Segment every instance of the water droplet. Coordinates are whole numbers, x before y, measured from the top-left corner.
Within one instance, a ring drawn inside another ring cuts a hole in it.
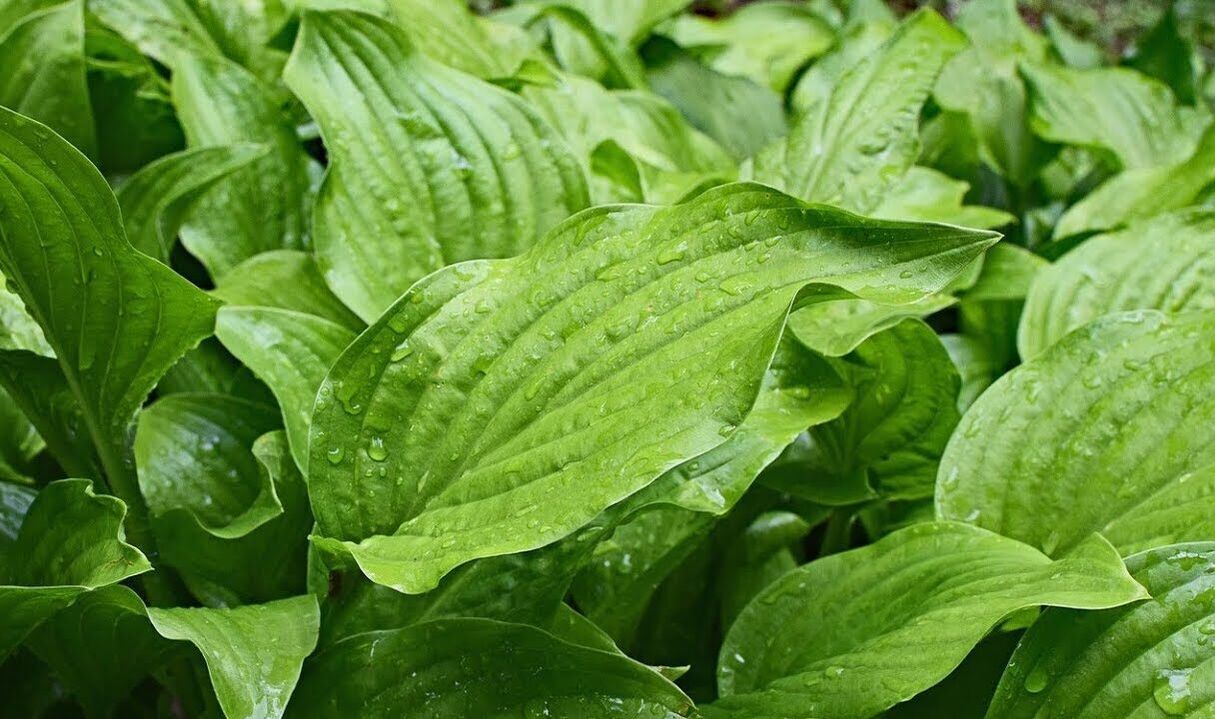
[[[333,446],[327,451],[326,456],[330,464],[335,465],[340,464],[344,457],[344,449],[340,446]]]
[[[383,439],[378,436],[373,436],[370,441],[367,449],[367,453],[370,458],[375,461],[384,461],[388,455],[387,449],[385,448]]]
[[[1032,694],[1039,693],[1044,690],[1049,683],[1050,675],[1044,663],[1040,663],[1029,672],[1024,681],[1024,687],[1026,691]]]
[[[1154,684],[1153,695],[1156,703],[1162,711],[1171,716],[1183,716],[1189,711],[1191,694],[1190,683],[1190,678],[1193,668],[1160,670]]]
[[[390,361],[395,362],[399,362],[412,354],[413,350],[408,344],[407,342],[403,342],[395,348],[390,357]]]
[[[681,247],[665,250],[657,256],[657,264],[662,265],[669,264],[683,259],[685,255],[685,250]]]

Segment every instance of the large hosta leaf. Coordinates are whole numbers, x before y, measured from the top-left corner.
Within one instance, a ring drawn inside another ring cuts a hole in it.
[[[0,66],[6,70],[0,78],[0,105],[36,119],[52,128],[85,154],[96,156],[96,136],[86,80],[84,0],[73,0],[52,7],[38,8],[39,2],[28,9],[35,10],[11,27],[0,26]],[[24,3],[6,3],[19,9]]]
[[[4,562],[0,569],[0,657],[6,656],[33,629],[84,593],[147,571],[152,567],[139,550],[124,541],[122,525],[126,510],[122,502],[111,497],[95,495],[88,480],[63,480],[46,485],[29,506],[13,544],[0,557]]]
[[[180,232],[183,245],[202,262],[215,279],[246,259],[265,251],[280,249],[300,249],[307,246],[311,162],[304,152],[272,89],[238,64],[219,56],[188,56],[174,64],[172,96],[190,147],[255,143],[264,145],[265,154],[217,183],[199,201]]]
[[[1071,207],[1060,217],[1053,233],[1057,239],[1088,232],[1115,229],[1134,221],[1194,205],[1206,188],[1215,182],[1215,128],[1209,128],[1203,135],[1192,155],[1183,162],[1170,166],[1142,168],[1122,172],[1104,183]]]
[[[807,108],[786,139],[762,151],[755,159],[754,178],[809,201],[824,202],[863,212],[873,209],[884,193],[914,162],[920,150],[918,132],[919,112],[944,64],[964,46],[962,36],[933,11],[921,11],[908,20],[879,50],[845,72],[831,92]]]
[[[282,715],[300,674],[303,661],[315,648],[319,625],[319,609],[314,596],[300,596],[262,604],[222,609],[198,608],[148,608],[148,617],[158,633],[169,639],[186,641],[194,645],[202,655],[221,707],[228,719],[276,719]]]
[[[284,77],[318,122],[331,160],[316,204],[314,237],[319,263],[333,291],[365,320],[373,320],[416,280],[443,265],[472,258],[512,256],[523,250],[554,224],[587,203],[586,183],[578,164],[556,133],[516,95],[435,62],[415,50],[403,31],[373,16],[349,12],[307,13]]]
[[[1072,330],[1108,313],[1138,309],[1156,309],[1173,313],[1188,310],[1215,309],[1215,236],[1215,213],[1204,211],[1185,211],[1138,222],[1121,231],[1089,239],[1054,264],[1038,272],[1027,297],[1018,333],[1018,350],[1024,359],[1034,358]]]
[[[481,619],[465,618],[432,621],[397,630],[365,633],[342,641],[318,655],[307,667],[287,716],[294,718],[348,717],[353,713],[368,719],[398,717],[438,719],[472,717],[500,719],[519,716],[601,718],[641,716],[675,719],[691,715],[691,702],[678,688],[655,671],[614,652],[573,644],[534,627]]]
[[[1082,612],[1060,609],[1048,610],[1028,631],[1012,657],[987,714],[988,719],[1104,719],[1108,717],[1187,717],[1194,719],[1208,716],[1215,696],[1215,598],[1215,544],[1203,542],[1154,549],[1126,559],[1127,569],[1153,596],[1145,603],[1097,612]]]
[[[321,534],[342,541],[370,577],[407,591],[425,591],[452,568],[470,559],[535,548],[564,536],[674,466],[725,441],[749,411],[792,302],[807,284],[824,283],[882,301],[908,301],[938,289],[993,240],[988,234],[949,227],[865,220],[836,210],[810,207],[768,188],[740,183],[712,190],[686,204],[665,208],[626,206],[588,210],[560,226],[529,252],[516,259],[459,264],[419,282],[343,353],[319,391],[310,440],[309,489]]]
[[[231,306],[264,307],[295,311],[322,318],[356,331],[366,326],[329,290],[312,255],[302,251],[280,250],[260,254],[242,263],[225,275],[212,293]]]
[[[1064,559],[1052,560],[1031,547],[972,526],[949,522],[932,522],[905,528],[867,547],[820,559],[789,573],[763,590],[736,619],[722,647],[718,673],[721,700],[705,711],[709,717],[865,719],[932,686],[946,676],[1001,619],[1018,610],[1043,604],[1090,609],[1116,607],[1148,595],[1127,573],[1115,550],[1099,537],[1093,537]]]
[[[1110,149],[1126,169],[1171,165],[1185,160],[1194,150],[1202,128],[1209,120],[1193,109],[1180,107],[1167,86],[1135,71],[1119,68],[1080,71],[1044,64],[1024,64],[1021,71],[1028,83],[1032,102],[1031,122],[1035,132],[1049,141]]]
[[[1102,532],[1123,554],[1167,543],[1207,538],[1215,531],[1215,441],[1215,401],[1208,390],[1215,375],[1215,311],[1169,316],[1153,310],[1110,315],[1070,334],[1041,355],[1002,377],[964,415],[942,458],[936,496],[938,516],[968,521],[1033,545],[1054,556],[1066,552],[1094,531]]]
[[[27,392],[23,408],[44,437],[66,436],[62,424],[31,411],[35,403],[55,394],[74,396],[83,421],[73,431],[91,438],[111,486],[128,502],[140,501],[127,449],[128,427],[137,409],[161,375],[192,346],[211,333],[216,302],[161,263],[135,250],[125,238],[118,205],[103,178],[84,156],[44,126],[5,109],[0,111],[0,269],[42,328],[57,359],[59,375],[49,359],[37,358],[42,376],[37,397],[30,397],[28,384],[13,373],[3,373],[13,397],[22,402],[19,389]],[[142,527],[130,525],[133,539],[142,543]],[[74,445],[65,439],[60,448]]]

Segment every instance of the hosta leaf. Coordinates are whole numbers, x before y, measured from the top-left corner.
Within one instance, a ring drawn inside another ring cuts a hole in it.
[[[810,428],[806,444],[797,446],[779,462],[779,470],[764,481],[783,490],[825,504],[849,504],[877,495],[895,499],[931,498],[940,456],[959,418],[956,403],[961,380],[943,345],[929,326],[917,320],[906,320],[868,339],[837,367],[856,392],[856,397],[839,418]]]
[[[164,562],[178,570],[193,593],[208,604],[263,601],[302,591],[304,582],[305,536],[312,524],[302,479],[293,464],[282,433],[265,434],[278,427],[278,413],[273,408],[222,395],[174,394],[159,401],[141,414],[135,447],[141,485],[152,513],[152,524]]]
[[[29,420],[45,443],[50,453],[68,474],[87,476],[102,476],[102,471],[90,434],[74,393],[56,360],[27,351],[0,351],[0,379],[4,384],[8,394],[22,414]]]
[[[807,200],[840,205],[858,211],[872,210],[886,190],[913,164],[920,150],[918,135],[919,113],[941,68],[963,45],[962,37],[936,13],[925,9],[907,20],[879,51],[860,62],[843,75],[831,93],[809,107],[792,128],[789,137],[761,152],[755,159],[754,178]]]
[[[360,634],[332,646],[309,663],[287,716],[292,717],[345,717],[354,712],[369,719],[384,717],[483,717],[490,719],[523,716],[578,717],[592,719],[623,715],[674,718],[691,716],[691,701],[673,684],[653,670],[616,653],[569,643],[535,627],[482,619],[465,618],[437,620],[401,629]]]
[[[4,390],[0,388],[0,481],[30,483],[30,474],[34,474],[31,462],[45,447],[45,443],[16,403]]]
[[[402,31],[372,16],[346,12],[306,14],[284,77],[318,121],[331,161],[316,203],[314,236],[319,263],[333,291],[364,320],[373,320],[418,278],[448,263],[474,258],[516,255],[558,221],[587,203],[585,181],[575,159],[554,132],[517,96],[435,62],[416,51]]]
[[[455,0],[439,0],[435,2],[424,0],[387,0],[388,7],[413,44],[424,54],[446,65],[482,78],[502,78],[510,75],[524,59],[520,40],[510,43],[501,42],[496,35],[504,29],[491,30],[492,21],[473,15],[466,3]]]
[[[265,153],[267,148],[245,145],[203,147],[167,155],[145,166],[121,184],[115,193],[120,207],[127,236],[134,247],[143,253],[167,263],[179,230],[192,209],[212,186]]]
[[[802,308],[790,315],[788,326],[793,335],[804,345],[826,356],[837,357],[848,354],[869,338],[910,318],[922,318],[953,305],[958,301],[950,294],[934,294],[912,303],[892,305],[848,298],[828,301]]]
[[[824,97],[829,96],[842,77],[849,69],[877,52],[898,27],[897,20],[887,12],[887,17],[869,22],[864,22],[842,30],[835,46],[823,57],[815,61],[799,78],[790,95],[790,105],[794,114],[800,116]]]
[[[587,17],[595,26],[600,27],[623,42],[635,45],[643,39],[655,25],[689,5],[691,0],[561,0],[561,4],[574,8]],[[527,0],[531,2],[545,2],[548,0]]]
[[[1096,69],[1105,63],[1105,50],[1096,43],[1085,39],[1074,33],[1054,15],[1046,15],[1043,19],[1043,28],[1050,41],[1052,50],[1067,67],[1078,69]]]
[[[1098,530],[1124,553],[1152,546],[1207,537],[1214,531],[1211,494],[1215,483],[1215,450],[1209,418],[1215,409],[1207,389],[1215,372],[1215,312],[1196,312],[1171,317],[1151,310],[1110,315],[1079,329],[994,384],[964,415],[942,458],[936,496],[938,516],[968,521],[1059,555]]]
[[[96,157],[96,136],[86,80],[84,37],[84,0],[72,0],[30,13],[10,28],[0,25],[0,67],[6,67],[4,77],[0,79],[0,105],[33,118],[49,126],[85,154]]]
[[[1156,309],[1173,313],[1188,310],[1215,309],[1215,280],[1211,279],[1215,263],[1215,249],[1210,240],[1215,234],[1215,212],[1185,211],[1135,223],[1122,231],[1091,238],[1036,275],[1029,294],[1018,332],[1018,348],[1023,358],[1030,359],[1042,353],[1070,331],[1108,313],[1138,309]]]
[[[674,43],[662,37],[653,37],[642,49],[648,80],[654,91],[679,109],[691,124],[715,140],[737,160],[748,158],[763,147],[784,136],[788,130],[780,96],[767,87],[742,77],[729,76],[712,70]]]
[[[892,534],[867,547],[823,558],[790,572],[763,590],[737,618],[722,647],[718,673],[721,700],[704,711],[710,717],[864,719],[922,691],[945,677],[1000,620],[1018,610],[1043,604],[1091,609],[1114,607],[1148,596],[1128,574],[1116,552],[1103,540],[1095,536],[1064,558],[1054,561],[1027,545],[967,525],[943,522],[915,525]]]
[[[5,549],[15,541],[26,513],[37,493],[35,488],[5,482],[0,484],[0,549]],[[0,562],[6,561],[0,555]]]
[[[974,0],[959,10],[955,21],[970,41],[970,47],[955,56],[944,68],[934,89],[934,98],[945,110],[964,114],[979,141],[979,150],[983,160],[1019,187],[1029,184],[1046,158],[1044,145],[1029,129],[1026,88],[1018,72],[1018,61],[1043,61],[1047,52],[1046,40],[1027,26],[1019,14],[1015,0]]]
[[[89,10],[145,53],[172,69],[180,59],[196,56],[221,55],[221,49],[191,6],[190,0],[163,0],[149,3],[142,0],[89,0]]]
[[[1193,106],[1197,97],[1196,85],[1203,71],[1197,65],[1194,45],[1178,25],[1177,13],[1171,6],[1161,16],[1157,24],[1135,42],[1135,51],[1128,64],[1132,67],[1167,84],[1180,102]]]
[[[939,222],[977,228],[995,228],[1011,223],[1014,218],[1006,212],[978,205],[965,205],[963,199],[969,188],[969,184],[952,178],[931,168],[915,166],[910,168],[900,181],[893,185],[872,211],[872,216],[891,219]]]
[[[797,72],[808,63],[831,48],[835,41],[835,31],[806,4],[791,2],[767,2],[744,6],[723,18],[711,19],[691,14],[679,15],[664,31],[681,46],[694,49],[703,47],[711,59],[710,66],[723,74],[747,77],[782,94]]]
[[[1122,172],[1105,182],[1068,209],[1059,219],[1054,232],[1056,239],[1087,232],[1114,229],[1133,221],[1193,205],[1205,189],[1215,181],[1215,126],[1205,132],[1192,156],[1184,162],[1172,166],[1144,168]]]
[[[81,704],[89,717],[108,717],[113,715],[117,704],[130,696],[139,682],[153,670],[161,668],[179,648],[159,635],[148,621],[143,601],[129,587],[114,585],[88,593],[44,623],[29,636],[26,642],[36,655],[50,666],[66,688]]]
[[[219,702],[228,719],[276,719],[282,715],[300,674],[303,661],[315,647],[319,623],[319,612],[316,597],[302,596],[262,604],[223,609],[197,608],[148,608],[148,616],[158,633],[169,639],[187,641],[194,645],[203,656]]]
[[[309,432],[315,398],[325,376],[339,355],[355,338],[355,333],[348,328],[311,314],[268,307],[226,307],[220,311],[215,332],[226,347],[269,386],[277,399],[282,413],[293,456],[301,470],[307,469]]]
[[[95,495],[88,480],[62,480],[43,487],[28,509],[14,543],[1,558],[7,563],[0,570],[0,655],[5,657],[33,629],[87,591],[116,583],[151,569],[148,561],[140,551],[124,541],[122,525],[126,510],[122,502],[111,497]]]
[[[127,456],[128,427],[135,413],[160,376],[192,346],[211,333],[215,302],[161,263],[135,250],[126,240],[117,203],[101,175],[84,156],[40,124],[0,108],[0,241],[0,269],[42,328],[56,356],[61,375],[57,378],[47,361],[40,361],[43,388],[61,396],[68,390],[76,398],[84,427],[76,430],[91,437],[111,486],[128,501],[138,501],[139,495]],[[23,407],[53,449],[52,435],[65,433]],[[135,540],[142,541],[142,527],[130,526]],[[9,376],[9,388],[17,399],[18,382]]]
[[[277,250],[256,255],[229,271],[211,294],[232,306],[267,307],[298,312],[316,316],[357,332],[366,326],[329,290],[312,255],[305,252],[289,250]]]
[[[310,162],[271,89],[233,61],[220,57],[189,56],[173,65],[172,95],[190,147],[255,143],[266,145],[266,154],[221,180],[199,200],[181,230],[181,242],[217,278],[242,261],[264,251],[280,249],[301,249],[308,245],[307,213],[310,199]]]
[[[1110,150],[1126,169],[1172,165],[1183,161],[1192,154],[1203,127],[1210,119],[1189,108],[1180,108],[1168,87],[1140,73],[1122,67],[1083,71],[1042,64],[1025,63],[1020,69],[1028,84],[1031,100],[1031,125],[1038,135],[1051,142],[1098,147]]]
[[[1097,612],[1081,612],[1059,609],[1048,610],[1027,632],[1010,661],[987,714],[988,719],[1055,717],[1062,719],[1096,719],[1106,717],[1203,717],[1214,699],[1212,679],[1215,653],[1210,636],[1215,632],[1215,544],[1203,542],[1154,549],[1126,559],[1127,569],[1153,596],[1145,603]]]
[[[561,538],[676,465],[714,447],[735,431],[753,403],[791,303],[806,284],[826,283],[883,301],[907,301],[937,289],[992,241],[987,234],[957,228],[871,221],[826,208],[813,208],[762,186],[740,184],[716,188],[683,205],[664,208],[628,206],[587,211],[563,224],[519,259],[458,264],[417,284],[343,353],[320,389],[310,443],[310,494],[321,534],[342,541],[369,577],[406,591],[425,591],[451,568],[471,559],[534,548]]]

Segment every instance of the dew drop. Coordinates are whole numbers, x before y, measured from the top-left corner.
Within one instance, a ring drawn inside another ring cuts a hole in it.
[[[378,436],[373,436],[370,441],[367,449],[367,453],[370,458],[375,461],[384,461],[388,455],[387,449],[385,448],[383,439]]]
[[[1156,703],[1163,712],[1171,716],[1183,716],[1189,711],[1191,694],[1190,679],[1192,668],[1185,669],[1173,669],[1161,670],[1158,674],[1154,684],[1153,695]]]
[[[335,465],[340,464],[344,457],[344,449],[340,446],[333,446],[327,451],[326,456],[330,464]]]
[[[1044,663],[1042,663],[1033,668],[1028,674],[1024,681],[1024,687],[1026,691],[1032,694],[1036,694],[1042,692],[1049,683],[1050,675]]]

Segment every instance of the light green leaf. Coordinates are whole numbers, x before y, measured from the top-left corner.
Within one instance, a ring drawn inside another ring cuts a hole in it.
[[[256,605],[242,606],[228,609],[190,608],[147,608],[148,617],[158,633],[169,639],[187,641],[194,645],[202,654],[221,706],[228,719],[275,719],[282,715],[300,674],[303,661],[315,647],[319,624],[319,612],[316,597],[302,596]]]
[[[181,242],[201,262],[216,279],[244,260],[267,250],[305,248],[309,244],[307,217],[310,203],[311,163],[298,141],[294,128],[283,113],[272,89],[234,62],[218,56],[183,56],[173,67],[172,96],[190,148],[255,142],[266,146],[268,153],[216,183],[197,203],[181,230]]]
[[[570,643],[537,628],[482,619],[465,618],[437,620],[401,629],[360,634],[332,646],[309,663],[287,716],[295,718],[360,716],[364,717],[501,718],[523,716],[578,717],[582,719],[608,718],[621,715],[662,717],[668,719],[691,716],[691,700],[658,673],[617,653]]]
[[[1215,212],[1193,210],[1162,215],[1132,224],[1124,230],[1091,238],[1039,273],[1032,284],[1018,331],[1018,349],[1025,360],[1034,358],[1071,331],[1105,314],[1134,309],[1156,309],[1171,313],[1215,308],[1215,248],[1210,241],[1215,234]]]
[[[310,495],[326,545],[351,553],[372,579],[411,592],[426,591],[451,569],[471,559],[536,548],[567,535],[612,504],[643,488],[667,470],[718,445],[735,432],[753,403],[791,304],[806,285],[822,283],[885,302],[908,301],[936,291],[993,240],[988,234],[949,227],[871,221],[828,208],[811,207],[763,186],[739,184],[715,188],[686,204],[665,208],[626,206],[588,210],[560,226],[526,254],[510,260],[463,263],[420,281],[343,353],[320,389],[313,418],[309,468]]]
[[[1193,43],[1179,26],[1177,10],[1170,6],[1161,16],[1156,25],[1135,41],[1134,53],[1127,61],[1130,66],[1167,84],[1182,103],[1193,105],[1198,96],[1198,85],[1203,71]]]
[[[908,319],[923,318],[955,304],[958,300],[949,294],[934,294],[911,303],[892,305],[854,299],[834,299],[802,308],[790,314],[788,328],[798,340],[807,347],[826,356],[837,357],[848,354],[869,338]]]
[[[167,264],[179,230],[188,215],[210,188],[227,176],[265,154],[266,148],[247,144],[197,148],[167,155],[145,166],[121,184],[115,193],[120,207],[127,236],[136,249]]]
[[[576,160],[553,130],[520,97],[432,61],[416,51],[402,31],[370,15],[339,12],[306,14],[284,77],[318,122],[330,155],[330,164],[316,203],[314,231],[318,261],[333,291],[364,320],[372,321],[417,279],[446,264],[474,258],[510,256],[524,250],[554,224],[587,204],[585,180]]]
[[[33,629],[87,591],[116,583],[149,570],[151,566],[140,551],[124,541],[122,525],[126,510],[122,502],[112,497],[95,495],[89,480],[70,479],[50,483],[40,491],[26,512],[15,541],[2,557],[6,564],[0,568],[0,656],[6,656]]]
[[[1028,125],[1027,92],[1018,71],[1018,61],[1044,61],[1048,47],[1045,39],[1031,30],[1020,17],[1015,0],[975,0],[960,8],[955,21],[970,41],[970,47],[953,58],[942,71],[934,89],[934,99],[946,110],[965,114],[980,142],[980,154],[984,161],[1019,187],[1027,186],[1034,178],[1040,165],[1047,159],[1045,147],[1032,133]]]
[[[228,272],[219,282],[212,294],[231,306],[264,307],[281,309],[313,315],[357,332],[366,326],[329,290],[312,254],[293,250],[277,250],[259,254],[250,258]]]
[[[571,7],[587,17],[594,24],[629,45],[637,45],[647,36],[652,28],[666,18],[677,13],[690,4],[690,0],[561,0],[561,4]],[[528,0],[528,2],[546,2],[549,0]]]
[[[0,349],[9,350],[26,350],[44,357],[54,357],[54,351],[47,342],[40,326],[29,314],[19,296],[8,289],[7,283],[0,275]]]
[[[963,294],[968,303],[980,302],[1020,300],[1025,299],[1036,277],[1047,272],[1050,263],[1037,255],[1017,245],[1002,241],[991,248],[984,256],[982,268],[976,281]]]
[[[853,67],[879,51],[883,45],[896,30],[898,26],[896,18],[887,11],[887,17],[869,22],[862,22],[841,31],[832,50],[816,61],[801,75],[793,89],[789,99],[793,114],[801,116],[824,97],[828,97],[845,74]]]
[[[220,310],[215,333],[226,348],[256,373],[271,389],[278,401],[294,458],[302,471],[308,467],[308,440],[315,398],[325,376],[339,355],[355,339],[355,333],[347,328],[311,314],[268,307],[227,307]]]
[[[788,129],[781,97],[769,88],[742,77],[724,75],[705,66],[689,53],[665,38],[653,37],[642,49],[647,68],[647,77],[654,92],[666,99],[680,111],[692,125],[716,141],[738,161],[748,158],[763,147],[786,135]]]
[[[1181,108],[1167,86],[1133,70],[1118,68],[1075,70],[1042,63],[1024,63],[1020,66],[1031,97],[1030,125],[1040,137],[1052,142],[1103,148],[1112,152],[1126,169],[1172,165],[1182,162],[1192,154],[1204,127],[1211,119],[1190,108]]]
[[[939,459],[960,416],[956,407],[960,378],[946,351],[932,329],[919,320],[906,320],[868,339],[836,366],[857,396],[838,419],[810,428],[806,443],[794,446],[779,462],[779,471],[765,476],[765,482],[784,491],[824,504],[851,504],[877,496],[902,500],[932,497]]]
[[[941,172],[925,167],[913,166],[893,185],[872,210],[872,216],[889,219],[937,222],[984,229],[997,228],[1013,222],[1015,218],[1004,211],[979,205],[964,205],[964,197],[969,189],[969,183],[953,179]]]
[[[1182,163],[1172,166],[1135,169],[1123,172],[1106,181],[1067,210],[1058,221],[1054,233],[1054,238],[1063,238],[1087,232],[1115,229],[1133,221],[1193,205],[1207,187],[1215,181],[1215,126],[1204,133],[1193,155]]]
[[[97,156],[97,143],[86,79],[84,36],[84,0],[72,0],[29,14],[8,30],[0,25],[0,67],[7,68],[0,80],[0,105],[44,123],[90,157]]]
[[[812,202],[824,202],[863,212],[875,208],[887,188],[893,185],[914,162],[920,151],[918,135],[919,112],[944,64],[963,47],[963,37],[932,10],[922,10],[907,20],[881,49],[848,70],[829,94],[818,99],[793,126],[788,138],[762,151],[755,159],[754,178]]]
[[[61,375],[45,362],[40,362],[41,401],[70,392],[77,401],[84,425],[76,428],[77,436],[88,435],[96,448],[111,488],[128,502],[141,502],[128,454],[128,428],[139,406],[163,373],[190,348],[212,332],[215,302],[161,263],[135,250],[126,240],[117,203],[99,172],[76,150],[38,123],[0,108],[0,240],[0,270],[42,328],[56,356]],[[79,443],[51,441],[53,435],[66,436],[63,430],[39,418],[17,392],[21,381],[9,375],[6,385],[53,449]],[[128,527],[137,543],[144,541],[138,521]],[[143,514],[136,505],[132,519]]]
[[[946,334],[939,337],[961,377],[961,384],[958,395],[958,410],[964,413],[984,390],[992,384],[1005,371],[1004,362],[981,339],[962,334]]]
[[[159,0],[153,3],[142,0],[89,0],[89,10],[145,53],[170,68],[174,68],[179,60],[193,56],[209,56],[222,54],[219,46],[209,32],[206,26],[193,10],[189,0]]]
[[[545,2],[530,2],[517,4],[496,14],[496,18],[530,30],[533,36],[540,35],[537,25],[547,31],[548,43],[559,66],[570,73],[591,79],[609,88],[643,88],[647,86],[642,65],[636,54],[615,37],[605,32],[578,10],[559,0],[549,0]],[[520,75],[528,72],[525,67],[520,69]]]
[[[988,719],[1025,719],[1048,716],[1070,719],[1103,719],[1107,717],[1205,717],[1213,698],[1215,651],[1210,637],[1215,628],[1215,544],[1202,542],[1155,549],[1127,558],[1127,570],[1153,595],[1149,602],[1097,612],[1081,612],[1059,609],[1048,610],[1026,633],[1009,663],[987,713]]]
[[[797,557],[791,548],[804,538],[813,526],[799,515],[788,511],[772,511],[760,515],[740,534],[735,542],[727,548],[717,580],[721,587],[721,623],[724,631],[730,627],[741,612],[759,592],[798,565]]]
[[[30,476],[35,473],[30,463],[46,447],[44,442],[17,404],[7,392],[0,388],[0,481],[30,483]]]
[[[1043,26],[1054,52],[1065,65],[1072,68],[1084,70],[1097,68],[1104,64],[1105,52],[1102,47],[1075,34],[1055,16],[1048,14],[1043,18]]]
[[[1079,329],[998,381],[966,412],[942,458],[936,497],[938,517],[965,520],[1033,545],[1056,557],[1094,532],[1100,532],[1124,553],[1168,543],[1204,538],[1214,531],[1211,495],[1215,480],[1211,416],[1215,408],[1208,389],[1215,373],[1215,312],[1198,312],[1170,317],[1153,310],[1110,315]]]
[[[909,698],[943,679],[1001,619],[1021,609],[1042,605],[1095,609],[1119,606],[1148,596],[1128,574],[1116,552],[1100,537],[1091,538],[1066,557],[1054,561],[1031,547],[971,526],[948,522],[912,525],[863,548],[823,558],[788,573],[761,592],[735,621],[722,646],[718,677],[722,700],[704,710],[707,717],[864,719]]]
[[[0,486],[0,548],[6,548],[16,540],[19,530],[29,506],[37,494],[37,489],[4,482]],[[6,561],[0,555],[0,562]]]
[[[469,9],[468,4],[459,0],[387,0],[387,5],[411,43],[422,53],[446,65],[481,78],[504,78],[514,72],[522,62],[527,44],[522,32],[512,35],[509,42],[502,42],[501,34],[507,32],[505,25],[474,15]]]
[[[829,50],[835,44],[835,33],[831,26],[805,4],[785,0],[745,5],[724,17],[712,19],[692,14],[678,15],[663,31],[682,47],[701,51],[710,57],[710,67],[726,75],[747,77],[782,94],[800,69]]]

